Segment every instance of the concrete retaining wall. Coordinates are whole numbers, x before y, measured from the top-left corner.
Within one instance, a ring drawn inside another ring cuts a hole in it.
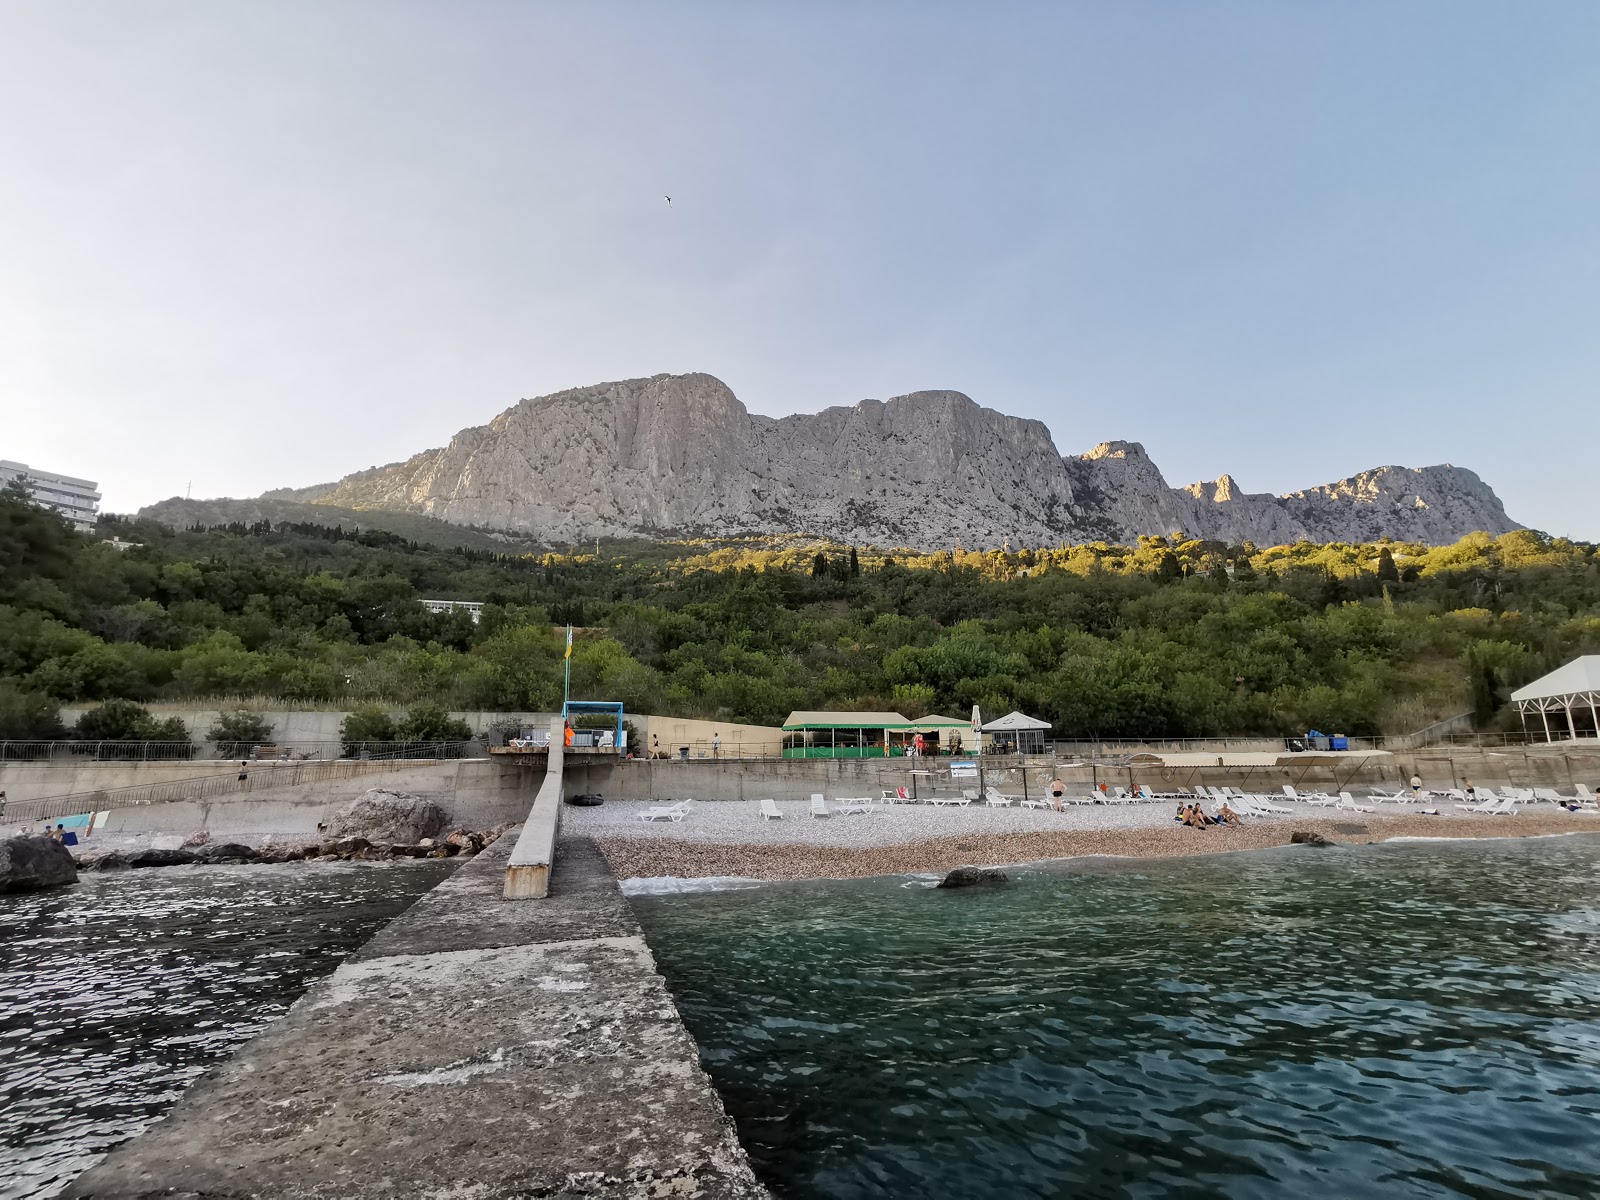
[[[465,760],[293,787],[267,787],[195,801],[173,801],[111,809],[96,829],[109,833],[190,833],[204,828],[216,836],[234,834],[316,837],[318,822],[325,822],[339,809],[370,788],[379,787],[407,792],[430,800],[450,814],[452,823],[479,829],[525,820],[532,794],[544,778],[542,769],[524,764],[505,764],[490,760]]]
[[[1026,791],[1039,793],[1054,774],[1075,790],[1086,792],[1098,785],[1149,786],[1160,792],[1201,785],[1276,792],[1285,784],[1306,790],[1358,790],[1403,784],[1416,772],[1428,788],[1464,787],[1468,780],[1477,785],[1569,788],[1574,782],[1600,787],[1600,753],[1507,750],[1499,752],[1430,749],[1366,759],[1311,756],[1279,766],[1222,766],[1194,764],[1179,767],[1055,768],[1046,760],[1027,767]],[[905,760],[774,760],[737,762],[572,760],[564,777],[564,795],[597,792],[609,799],[701,800],[802,799],[818,791],[830,797],[878,794],[878,790],[912,784]],[[1008,792],[1024,791],[1023,770],[1001,758],[984,761],[985,779]]]

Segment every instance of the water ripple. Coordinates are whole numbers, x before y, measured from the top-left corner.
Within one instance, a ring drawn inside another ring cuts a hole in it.
[[[449,871],[448,863],[186,867],[88,876],[76,887],[0,897],[0,1199],[50,1195],[115,1145],[158,1118],[192,1080],[285,1010],[309,985]]]
[[[1600,1186],[1600,837],[1534,842],[1420,843],[1317,854],[1289,850],[1211,860],[1081,864],[1019,872],[1005,889],[934,893],[901,879],[818,882],[693,897],[635,898],[653,949],[760,1172],[779,1196],[839,1198],[969,1194],[999,1197],[1595,1196]]]

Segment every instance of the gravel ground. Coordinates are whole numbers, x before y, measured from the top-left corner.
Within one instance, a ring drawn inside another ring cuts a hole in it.
[[[562,833],[595,838],[618,878],[739,876],[764,879],[838,878],[947,870],[959,865],[990,865],[1094,854],[1140,857],[1178,856],[1283,845],[1296,830],[1317,832],[1333,841],[1361,843],[1402,836],[1501,837],[1600,830],[1600,817],[1575,815],[1542,804],[1505,818],[1420,814],[1408,806],[1380,805],[1372,815],[1297,804],[1289,814],[1248,819],[1242,828],[1189,829],[1172,821],[1176,804],[1077,806],[1064,811],[974,807],[891,806],[870,814],[811,819],[806,802],[778,802],[783,821],[762,820],[757,802],[708,802],[694,805],[683,822],[640,821],[646,802],[610,801],[596,808],[567,807],[562,817]]]

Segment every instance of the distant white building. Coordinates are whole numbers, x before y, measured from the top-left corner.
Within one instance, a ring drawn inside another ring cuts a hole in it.
[[[475,624],[479,622],[484,602],[477,602],[457,600],[431,599],[423,599],[419,601],[424,608],[431,612],[440,613],[446,613],[461,610],[467,611]]]
[[[38,470],[21,463],[0,459],[0,488],[19,481],[37,503],[53,510],[70,520],[81,533],[93,530],[101,497],[96,482]]]

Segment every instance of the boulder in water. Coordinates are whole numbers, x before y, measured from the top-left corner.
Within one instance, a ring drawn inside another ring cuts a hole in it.
[[[1334,844],[1318,832],[1296,831],[1291,834],[1291,844],[1302,844],[1320,847],[1326,847]]]
[[[1003,872],[972,867],[962,867],[951,871],[936,887],[943,889],[950,889],[1001,884],[1009,881]]]
[[[377,844],[415,844],[440,832],[448,824],[448,814],[436,805],[413,795],[379,788],[369,790],[335,815],[329,823],[327,832],[332,839],[358,837]]]
[[[28,891],[76,883],[78,878],[77,864],[66,846],[45,836],[19,836],[0,839],[0,891]]]
[[[196,856],[191,852],[179,849],[152,848],[131,854],[127,860],[127,865],[134,868],[159,867],[190,864],[196,860]]]
[[[195,852],[196,860],[203,863],[244,863],[260,861],[261,857],[260,853],[248,845],[233,843],[214,843],[204,845]]]

